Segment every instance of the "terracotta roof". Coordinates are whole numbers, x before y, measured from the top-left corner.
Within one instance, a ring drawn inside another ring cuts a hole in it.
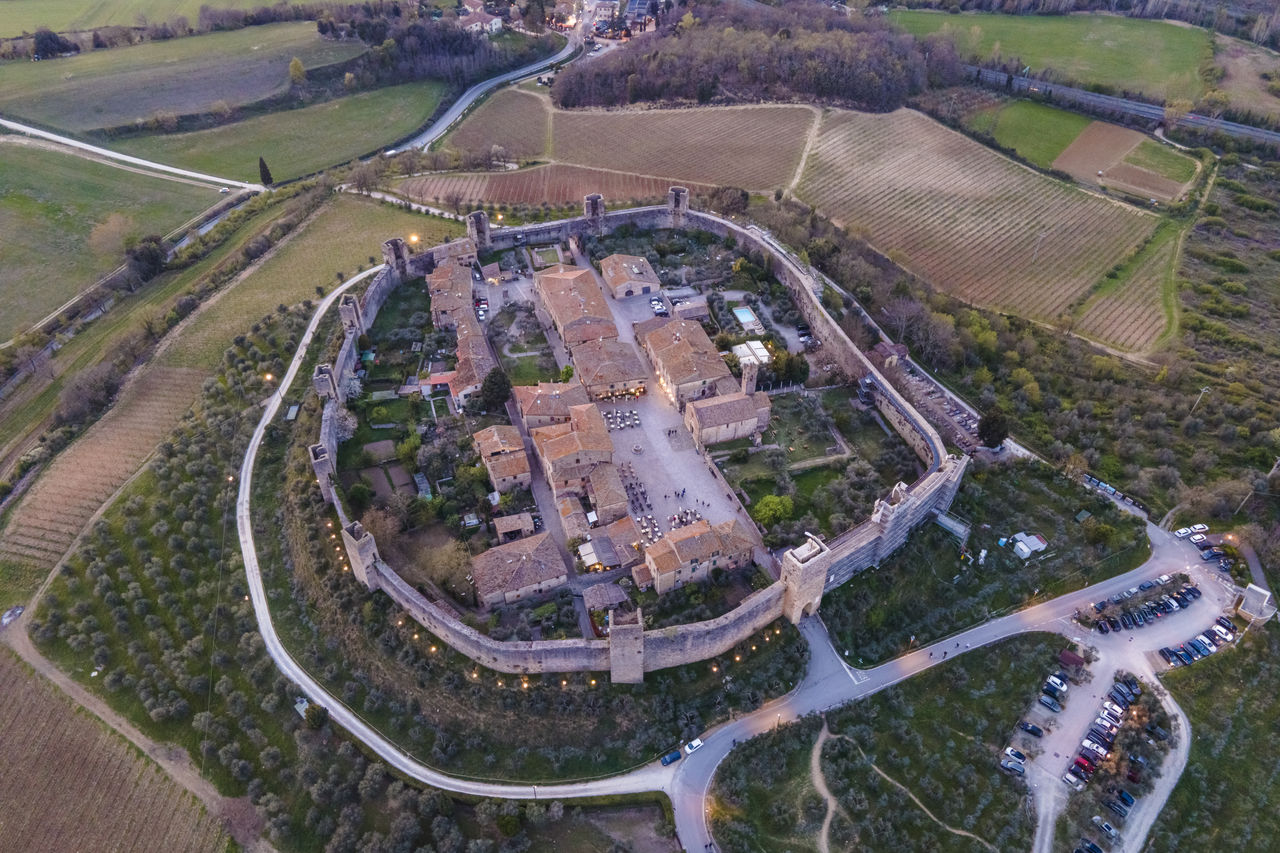
[[[648,371],[637,355],[631,343],[614,339],[606,339],[581,343],[572,347],[571,356],[575,369],[575,374],[585,386],[607,385],[644,380],[648,377]]]
[[[430,248],[435,261],[439,264],[446,260],[476,254],[476,247],[474,241],[467,237],[449,241]]]
[[[585,588],[582,592],[584,606],[589,610],[603,610],[628,601],[628,595],[615,583],[606,582],[593,585]]]
[[[468,312],[459,319],[458,328],[457,362],[454,377],[449,383],[451,391],[456,396],[462,391],[481,384],[490,371],[498,365],[473,316]]]
[[[589,340],[617,337],[617,330],[610,311],[591,269],[558,264],[535,274],[535,285],[566,346]]]
[[[702,429],[728,425],[757,419],[759,408],[772,408],[766,393],[761,401],[759,397],[763,392],[750,395],[738,391],[732,394],[718,396],[689,402],[686,406],[693,411],[691,415],[695,428]]]
[[[484,463],[495,483],[503,479],[517,477],[530,474],[531,470],[528,455],[521,449],[519,452],[502,454],[497,456],[485,458]]]
[[[471,275],[467,268],[453,263],[447,263],[437,267],[427,277],[428,290],[431,300],[432,315],[436,318],[445,317],[459,324],[464,316],[470,316],[473,308]]]
[[[619,254],[613,254],[601,260],[601,273],[608,287],[615,293],[631,284],[640,286],[634,288],[638,293],[643,285],[647,285],[656,290],[661,287],[660,280],[647,260],[643,257]]]
[[[589,398],[586,390],[579,382],[565,383],[553,383],[541,382],[534,386],[514,386],[513,391],[517,404],[524,417],[547,417],[568,419],[570,406],[588,404]]]
[[[607,427],[597,407],[593,403],[570,407],[570,422],[561,424],[555,424],[531,430],[530,435],[538,447],[543,458],[551,462],[584,450],[610,452],[614,449]]]
[[[647,559],[658,572],[663,574],[674,572],[677,568],[695,562],[701,563],[712,558],[714,554],[731,557],[739,556],[750,550],[754,544],[754,538],[739,520],[733,519],[713,526],[704,520],[672,530],[647,549]]]
[[[476,432],[473,436],[477,450],[482,458],[524,451],[524,445],[519,431],[516,427],[504,425],[495,425]]]
[[[679,385],[691,382],[714,381],[731,377],[731,373],[700,324],[691,320],[675,319],[644,334],[644,343],[660,372],[664,372],[672,383]]]
[[[588,478],[588,482],[593,502],[597,509],[605,507],[616,507],[620,505],[625,509],[628,501],[625,489],[616,465],[610,464],[602,464],[593,469]]]
[[[653,578],[648,566],[645,562],[641,562],[632,568],[632,576],[637,585],[641,587],[649,587],[653,582]]]
[[[471,570],[474,585],[481,599],[486,599],[495,594],[513,593],[532,585],[567,577],[568,568],[557,546],[546,532],[497,546],[473,558]]]
[[[526,511],[515,515],[496,517],[493,521],[496,532],[501,536],[507,534],[533,528],[533,520],[531,514]]]

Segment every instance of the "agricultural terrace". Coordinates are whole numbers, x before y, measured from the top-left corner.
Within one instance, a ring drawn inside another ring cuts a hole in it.
[[[686,181],[767,191],[788,186],[799,167],[809,133],[819,114],[811,107],[777,105],[624,112],[556,111],[553,117],[553,156],[560,162]]]
[[[83,30],[112,25],[130,27],[137,26],[140,20],[164,22],[176,16],[183,16],[190,22],[196,22],[205,0],[113,0],[109,3],[91,2],[87,0],[10,0],[5,3],[5,15],[0,26],[0,37],[12,37],[44,27],[60,32]],[[218,8],[252,9],[262,5],[258,0],[218,0]]]
[[[969,302],[1039,319],[1056,319],[1155,228],[1156,218],[1119,203],[1100,198],[1042,176],[909,109],[883,115],[835,111],[826,117],[796,193],[840,226],[865,233],[870,243],[937,287]]]
[[[107,414],[54,460],[8,517],[0,541],[0,608],[25,600],[39,580],[56,564],[95,512],[136,471],[194,401],[205,375],[203,371],[150,367],[138,374]]]
[[[939,525],[923,526],[877,570],[861,573],[823,598],[822,613],[837,649],[848,651],[850,663],[868,664],[885,660],[906,650],[912,637],[921,646],[999,615],[1103,580],[1140,565],[1151,553],[1143,524],[1137,517],[1121,512],[1113,503],[1040,463],[1024,462],[1011,465],[972,466],[949,513],[973,525],[965,548]],[[1018,532],[1045,536],[1048,549],[1023,562],[1013,552],[1013,542],[998,543]],[[1082,509],[1089,514],[1075,521]]]
[[[428,175],[407,179],[397,185],[399,192],[416,201],[448,208],[460,213],[478,204],[580,206],[585,195],[598,192],[604,195],[607,204],[623,205],[630,201],[655,203],[665,197],[671,185],[671,180],[582,167],[552,164],[509,172]],[[692,192],[708,192],[710,186],[688,185]]]
[[[1113,92],[1136,91],[1166,99],[1197,99],[1205,89],[1198,72],[1202,63],[1212,57],[1212,43],[1207,30],[1158,21],[1105,15],[1011,15],[978,13],[951,15],[939,12],[902,10],[889,13],[891,22],[918,37],[938,32],[951,35],[962,57],[1016,59],[1036,75],[1048,69],[1065,81],[1109,87]]]
[[[162,358],[162,364],[210,369],[216,366],[229,342],[231,330],[248,328],[255,320],[281,304],[288,305],[317,296],[317,287],[325,292],[355,272],[381,262],[380,245],[388,237],[418,234],[423,245],[435,245],[464,231],[458,222],[419,214],[345,193],[328,203],[264,261],[235,282],[193,320]]]
[[[781,850],[1029,850],[1036,823],[1026,804],[1026,783],[996,771],[1000,753],[1014,734],[1016,723],[1037,694],[1045,673],[1064,644],[1059,636],[1041,633],[1020,636],[947,662],[852,705],[757,736],[731,752],[714,776],[709,806],[712,831],[722,849],[753,853]],[[818,794],[816,782],[823,782],[832,799],[826,800]]]
[[[128,125],[149,119],[160,111],[174,116],[210,112],[220,100],[233,109],[286,91],[289,87],[288,64],[296,55],[308,70],[348,60],[365,52],[366,47],[358,41],[341,42],[320,38],[313,21],[248,27],[239,30],[88,52],[47,62],[13,62],[5,64],[5,85],[0,93],[0,111],[14,117],[73,132]]]
[[[164,163],[236,179],[256,182],[259,178],[258,157],[264,157],[276,182],[292,179],[359,157],[412,133],[425,124],[437,108],[445,92],[445,84],[434,80],[397,85],[355,94],[314,105],[251,118],[200,131],[116,140],[109,146],[115,150]]]
[[[1175,229],[1167,228],[1158,233],[1155,239],[1113,279],[1108,278],[1082,308],[1074,330],[1084,335],[1126,350],[1143,351],[1151,349],[1176,319],[1174,275],[1178,238]]]
[[[1272,117],[1280,117],[1280,83],[1275,76],[1280,66],[1280,54],[1249,42],[1218,34],[1215,38],[1215,64],[1225,70],[1225,75],[1218,85],[1229,96],[1232,107]]]
[[[0,733],[0,765],[7,769],[0,777],[0,802],[4,802],[4,830],[15,849],[40,850],[188,851],[196,853],[227,849],[230,841],[200,803],[131,746],[93,718],[74,709],[70,701],[43,678],[35,675],[7,649],[0,653]]]
[[[492,95],[446,138],[444,146],[458,152],[487,156],[494,146],[500,147],[508,159],[521,161],[540,157],[547,151],[550,139],[550,102],[547,97],[514,88],[505,88]]]
[[[6,340],[35,323],[123,262],[125,239],[174,230],[220,198],[215,188],[126,171],[12,137],[0,137],[0,217],[0,305],[0,340]]]

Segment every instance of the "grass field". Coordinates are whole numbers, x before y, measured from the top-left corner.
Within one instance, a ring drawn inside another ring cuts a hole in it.
[[[229,839],[200,803],[147,759],[95,719],[74,709],[70,701],[42,678],[34,674],[6,648],[0,654],[0,733],[0,762],[8,770],[0,776],[0,802],[4,803],[4,830],[14,849],[39,850],[187,851],[205,853],[227,849]]]
[[[233,107],[265,98],[288,88],[288,67],[292,57],[298,57],[308,69],[345,61],[366,51],[359,41],[339,42],[319,38],[314,22],[300,22],[271,25],[91,52],[53,61],[8,63],[4,70],[4,86],[0,91],[0,109],[9,115],[75,132],[130,124],[147,119],[160,109],[178,115],[206,112],[220,100]]]
[[[431,81],[399,85],[357,94],[303,108],[248,119],[211,129],[179,134],[133,138],[112,143],[114,149],[161,162],[241,180],[258,181],[258,156],[265,158],[277,182],[306,175],[365,154],[412,133],[430,118],[445,93],[445,84]]]
[[[995,110],[979,113],[971,124],[975,129],[990,133],[1002,146],[1016,150],[1020,155],[1041,168],[1052,169],[1053,162],[1091,122],[1089,118],[1032,101],[1016,101]]]
[[[879,568],[865,571],[823,597],[822,613],[838,650],[848,650],[850,663],[875,663],[905,651],[913,635],[920,646],[1028,604],[1080,588],[1136,567],[1150,554],[1142,523],[1041,463],[1021,463],[974,470],[967,474],[951,512],[974,525],[967,547],[973,560],[962,560],[958,542],[936,525],[923,526]],[[1047,552],[1024,562],[1012,553],[1012,545],[1001,547],[997,540],[1020,531],[1042,534],[1048,542]],[[1085,526],[1073,520],[1082,508],[1094,515]],[[976,560],[982,549],[988,552],[982,566]]]
[[[917,36],[941,31],[951,33],[962,56],[1015,58],[1038,74],[1048,68],[1073,82],[1103,84],[1119,91],[1140,91],[1157,97],[1197,99],[1204,88],[1199,76],[1200,63],[1211,56],[1211,40],[1207,31],[1158,21],[1099,15],[1035,15],[969,14],[955,15],[925,11],[893,11],[889,18],[898,26]]]
[[[651,202],[664,199],[672,183],[671,179],[633,175],[583,167],[553,164],[508,172],[430,175],[406,179],[397,188],[407,197],[420,202],[448,206],[447,201],[456,194],[463,205],[485,202],[539,206],[545,202],[553,205],[580,204],[586,194],[597,192],[604,194],[607,205],[618,206],[631,200]],[[694,192],[710,188],[684,182]]]
[[[827,713],[829,735],[821,745],[817,769],[835,800],[826,839],[820,836],[829,809],[813,783],[812,756],[821,728],[820,720],[808,719],[756,737],[732,752],[716,772],[710,806],[713,832],[721,849],[747,853],[769,853],[780,850],[1029,850],[1036,821],[1026,806],[1026,785],[998,771],[998,755],[1013,740],[1015,724],[1032,701],[1063,640],[1050,634],[1030,634],[963,655],[871,697]]]
[[[1087,336],[1124,349],[1140,351],[1150,349],[1164,333],[1174,318],[1173,305],[1176,295],[1173,279],[1175,254],[1178,241],[1176,230],[1171,228],[1156,237],[1122,273],[1114,283],[1108,282],[1083,308],[1076,330]]]
[[[493,144],[503,147],[510,159],[523,160],[539,157],[545,154],[549,143],[551,106],[547,97],[508,87],[496,93],[464,120],[444,141],[445,148],[461,152],[487,152]]]
[[[796,194],[839,225],[865,234],[870,243],[938,287],[966,301],[1035,318],[1055,319],[1156,227],[1156,218],[1040,176],[918,113],[902,109],[887,116],[835,111],[825,117]]]
[[[1218,34],[1215,38],[1215,63],[1225,69],[1226,73],[1219,86],[1229,97],[1233,107],[1271,116],[1280,116],[1280,98],[1268,90],[1268,81],[1260,76],[1265,72],[1273,72],[1280,68],[1280,54],[1249,42]]]
[[[109,3],[98,0],[9,0],[4,5],[5,16],[0,19],[0,37],[16,36],[44,27],[57,31],[82,30],[108,25],[137,26],[140,19],[156,22],[164,22],[175,16],[185,16],[192,25],[196,23],[201,6],[206,5],[204,0],[113,0]],[[257,0],[218,0],[217,8],[253,9],[263,4]]]
[[[735,186],[745,189],[770,191],[788,186],[799,165],[809,131],[818,114],[811,108],[798,106],[755,106],[742,107],[626,112],[558,111],[553,115],[553,157],[559,162],[699,183]]]
[[[0,340],[5,340],[34,323],[123,262],[123,245],[126,237],[169,232],[220,199],[216,189],[145,176],[59,152],[0,140],[0,278]]]
[[[192,322],[175,345],[162,356],[162,363],[172,366],[214,368],[233,338],[280,304],[291,305],[307,298],[317,299],[316,286],[327,291],[338,283],[337,272],[343,272],[345,278],[369,266],[369,255],[381,263],[381,243],[388,238],[418,233],[423,246],[435,245],[448,236],[457,236],[463,232],[460,223],[405,211],[345,193],[324,207],[314,218],[253,273],[235,285]]]
[[[1197,171],[1196,161],[1170,147],[1149,139],[1145,139],[1124,158],[1125,163],[1150,171],[1179,183],[1185,183],[1193,178]]]

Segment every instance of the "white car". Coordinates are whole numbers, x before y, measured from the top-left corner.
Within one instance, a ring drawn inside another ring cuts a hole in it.
[[[1087,738],[1082,741],[1081,745],[1083,749],[1093,754],[1097,755],[1099,759],[1104,760],[1110,755],[1105,748],[1099,744]]]
[[[691,754],[703,746],[703,741],[699,738],[695,738],[684,747],[687,754]]]
[[[1199,635],[1196,635],[1195,639],[1199,641],[1202,645],[1206,647],[1210,654],[1217,652],[1217,645],[1208,639],[1203,633]]]
[[[1220,625],[1215,625],[1211,628],[1218,636],[1226,642],[1232,642],[1234,639],[1234,634],[1224,628]]]
[[[1108,822],[1099,816],[1094,816],[1092,819],[1093,824],[1110,838],[1115,839],[1119,837],[1119,832]]]
[[[1208,524],[1198,523],[1193,525],[1189,529],[1194,533],[1207,533],[1209,529]]]
[[[1196,533],[1190,536],[1189,541],[1193,544],[1198,544],[1207,541],[1207,536],[1201,533]]]
[[[1190,528],[1180,528],[1174,532],[1175,537],[1181,539],[1190,536],[1192,532]]]
[[[1062,777],[1063,782],[1077,792],[1083,791],[1085,787],[1085,782],[1070,773],[1065,773]]]
[[[1103,708],[1114,716],[1119,719],[1123,719],[1124,711],[1119,706],[1112,702],[1108,701],[1103,701]]]
[[[1046,681],[1046,683],[1062,693],[1066,693],[1070,690],[1068,684],[1055,676],[1049,676]]]
[[[1094,725],[1101,731],[1110,735],[1115,735],[1118,731],[1118,726],[1109,718],[1105,716],[1100,716],[1094,720]]]
[[[1004,751],[1004,755],[1018,762],[1026,762],[1026,756],[1021,752],[1011,747],[1007,747]]]

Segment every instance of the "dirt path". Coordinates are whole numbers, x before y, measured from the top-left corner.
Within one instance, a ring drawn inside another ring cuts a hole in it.
[[[839,806],[838,802],[828,789],[821,766],[821,756],[823,745],[831,736],[825,719],[811,752],[810,761],[811,782],[826,804],[826,813],[817,840],[819,853],[829,853],[829,832],[832,821]]]
[[[801,180],[811,151],[820,131],[823,116],[821,111],[815,109],[814,119],[810,127],[798,166],[786,191],[787,196],[793,195]]]
[[[73,700],[133,744],[164,770],[173,780],[199,798],[211,814],[221,820],[230,835],[245,849],[257,853],[268,853],[275,849],[261,836],[262,822],[249,798],[229,798],[220,794],[209,781],[199,775],[185,750],[155,741],[143,733],[101,700],[59,670],[37,650],[27,634],[27,625],[33,606],[17,621],[4,630],[3,641],[37,673],[47,679]]]

